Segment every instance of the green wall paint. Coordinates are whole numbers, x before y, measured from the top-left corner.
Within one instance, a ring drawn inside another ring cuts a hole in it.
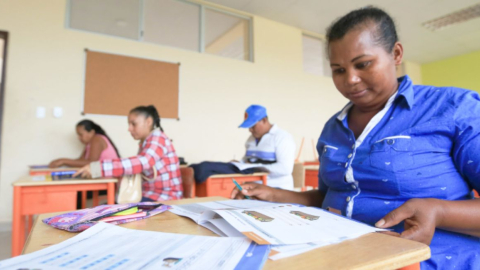
[[[438,61],[425,64],[422,65],[422,82],[424,85],[445,86],[453,86],[473,90],[480,93],[480,51],[470,53]]]

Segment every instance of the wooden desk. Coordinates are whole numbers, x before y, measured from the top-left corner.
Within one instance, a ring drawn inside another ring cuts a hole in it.
[[[308,186],[315,188],[318,188],[318,181],[319,165],[307,165],[309,166],[305,166],[305,184],[306,188]]]
[[[264,269],[280,270],[305,269],[395,269],[423,261],[430,257],[430,247],[420,243],[377,233],[371,233],[356,239],[316,249],[300,255],[275,261],[268,260]],[[212,232],[198,225],[188,218],[178,216],[168,211],[147,219],[121,225],[126,228],[153,231],[211,236],[216,236]],[[25,246],[24,253],[30,253],[61,242],[77,234],[55,229],[41,222],[42,219],[60,214],[60,213],[41,214],[36,220]],[[167,204],[183,204],[219,200],[225,200],[225,198],[217,197],[189,199],[165,202]]]
[[[12,256],[20,255],[25,241],[25,237],[26,217],[29,217],[28,230],[29,232],[32,225],[31,216],[38,214],[61,211],[71,211],[76,210],[76,203],[77,191],[103,190],[107,190],[107,199],[109,204],[114,204],[115,196],[115,185],[117,179],[64,180],[54,181],[35,181],[32,176],[25,176],[12,183],[14,189],[13,202],[12,239],[12,246],[11,250]]]
[[[262,173],[244,174],[223,174],[213,175],[208,178],[204,183],[200,184],[196,184],[196,196],[201,197],[206,197],[219,196],[229,198],[233,189],[235,188],[235,184],[233,183],[232,178],[234,178],[240,185],[246,182],[261,181],[266,186],[267,182],[268,173]]]

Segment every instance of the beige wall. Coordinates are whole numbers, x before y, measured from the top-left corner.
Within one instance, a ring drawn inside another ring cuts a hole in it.
[[[44,164],[57,157],[77,157],[83,149],[74,132],[74,124],[83,118],[80,114],[84,71],[84,48],[107,52],[174,62],[181,62],[180,121],[163,119],[164,130],[173,140],[179,156],[185,157],[188,162],[211,160],[227,161],[235,157],[240,158],[244,151],[243,145],[249,131],[237,128],[243,119],[243,111],[249,104],[256,103],[266,105],[271,120],[292,133],[299,146],[302,137],[306,138],[303,159],[313,159],[310,139],[317,139],[325,122],[347,102],[335,89],[331,79],[304,74],[302,70],[301,30],[258,17],[254,17],[254,43],[255,63],[224,58],[129,40],[66,29],[65,24],[66,0],[37,1],[33,0],[1,0],[0,5],[0,29],[10,32],[5,108],[1,150],[0,197],[0,221],[11,220],[12,198],[11,183],[27,173],[27,164]],[[137,143],[128,135],[126,117],[98,116],[88,116],[105,128],[119,148],[123,156],[136,154]],[[37,106],[47,107],[47,118],[37,119],[34,114]],[[64,108],[64,116],[58,119],[53,117],[52,112],[54,105]]]

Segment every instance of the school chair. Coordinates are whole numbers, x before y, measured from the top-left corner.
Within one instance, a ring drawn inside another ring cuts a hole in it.
[[[299,191],[300,191],[304,190],[305,186],[305,168],[303,163],[301,162],[295,162],[292,174],[294,182],[294,190]]]
[[[190,168],[186,166],[181,166],[180,169],[182,179],[183,193],[183,198],[195,198],[195,182],[193,176],[193,169]]]

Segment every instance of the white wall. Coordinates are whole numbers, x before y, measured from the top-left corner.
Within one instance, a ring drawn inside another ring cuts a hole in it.
[[[317,140],[324,124],[332,114],[340,109],[347,102],[335,89],[331,79],[304,74],[302,69],[301,30],[258,17],[254,17],[254,63],[224,58],[129,40],[66,29],[65,24],[66,0],[37,1],[33,0],[1,0],[0,5],[0,29],[10,32],[3,129],[1,150],[0,181],[0,221],[11,221],[12,197],[11,183],[27,173],[27,164],[44,164],[57,157],[78,157],[82,149],[74,132],[74,124],[85,117],[80,115],[84,72],[84,48],[114,53],[181,63],[180,121],[163,119],[163,126],[166,132],[173,140],[179,156],[184,156],[189,163],[205,160],[227,161],[242,156],[248,131],[236,127],[242,122],[245,109],[252,103],[266,105],[271,121],[292,133],[299,147],[302,136],[306,138],[303,159],[312,160],[311,139]],[[99,123],[111,136],[123,156],[136,154],[137,144],[127,132],[127,122],[125,117],[95,116],[89,118]],[[36,106],[46,106],[48,116],[43,119],[34,118]],[[64,110],[64,117],[57,119],[52,117],[53,106],[61,106]]]

